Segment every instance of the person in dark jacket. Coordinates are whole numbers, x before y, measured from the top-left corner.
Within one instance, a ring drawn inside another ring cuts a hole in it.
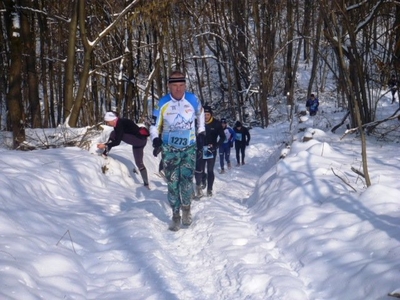
[[[147,137],[142,135],[140,132],[140,127],[131,120],[123,118],[119,118],[116,113],[112,112],[107,112],[105,115],[104,120],[108,126],[114,127],[114,131],[112,131],[108,140],[107,143],[103,143],[97,144],[97,148],[104,149],[103,155],[108,155],[112,148],[119,145],[123,141],[128,144],[132,145],[132,149],[135,163],[138,168],[143,180],[145,187],[149,188],[149,184],[147,170],[143,162],[144,148],[147,142]]]
[[[308,112],[309,110],[310,116],[315,116],[318,110],[319,105],[319,101],[318,98],[316,98],[314,94],[311,94],[309,99],[308,99],[306,103],[306,108]]]
[[[207,196],[211,197],[213,193],[212,190],[215,177],[214,172],[214,168],[218,149],[225,139],[225,134],[221,122],[213,117],[212,110],[210,106],[203,106],[204,113],[205,127],[205,134],[204,143],[198,147],[197,159],[196,166],[195,177],[196,185],[196,189],[197,193],[196,198],[199,198],[203,196],[202,187],[201,188],[203,174],[205,171],[205,167],[207,164]]]
[[[236,121],[234,129],[235,133],[235,146],[236,154],[237,166],[244,165],[245,163],[245,152],[246,146],[249,146],[250,139],[251,137],[249,131],[246,127],[244,127],[240,121]],[[241,159],[240,157],[241,154]]]
[[[233,129],[229,126],[228,127],[227,121],[225,118],[221,118],[221,123],[223,127],[225,135],[225,139],[223,143],[219,148],[220,162],[221,172],[219,173],[223,174],[225,173],[224,166],[224,160],[226,160],[228,168],[229,169],[231,169],[230,154],[235,138],[236,135]]]

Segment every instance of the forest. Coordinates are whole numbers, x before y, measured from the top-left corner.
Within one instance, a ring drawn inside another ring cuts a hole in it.
[[[324,93],[326,76],[332,76],[336,83],[335,96],[338,106],[348,110],[352,126],[358,128],[375,121],[376,106],[392,74],[398,75],[400,64],[400,2],[387,0],[173,0],[75,0],[63,1],[41,0],[2,0],[0,6],[0,130],[13,132],[13,149],[18,149],[24,140],[26,128],[54,128],[62,124],[72,127],[93,126],[101,122],[105,111],[114,110],[124,117],[143,122],[149,117],[158,99],[168,92],[167,83],[168,74],[176,69],[186,72],[188,89],[196,93],[202,102],[211,104],[218,113],[266,128],[271,122],[270,113],[277,101],[285,101],[294,115],[297,101],[306,97],[312,92]],[[296,73],[300,65],[309,67],[310,78],[307,90],[300,89],[296,84]],[[248,111],[253,111],[251,120]]]

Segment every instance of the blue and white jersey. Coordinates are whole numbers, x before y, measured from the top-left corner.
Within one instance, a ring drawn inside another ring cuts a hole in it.
[[[153,114],[156,118],[156,123],[151,129],[151,138],[153,139],[161,135],[163,143],[176,148],[184,148],[192,145],[196,143],[196,118],[197,120],[198,132],[202,132],[205,131],[204,118],[204,114],[202,114],[202,104],[194,93],[185,92],[184,97],[180,100],[173,99],[170,93],[159,100],[158,107],[154,110]]]

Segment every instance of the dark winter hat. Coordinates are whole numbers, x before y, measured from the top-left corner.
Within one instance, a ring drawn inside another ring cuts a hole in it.
[[[235,126],[236,127],[241,127],[242,125],[243,124],[239,121],[236,121]]]
[[[221,123],[222,123],[226,124],[227,122],[226,118],[221,118]]]
[[[211,106],[206,105],[206,106],[203,107],[205,113],[209,113],[212,114],[212,110]]]

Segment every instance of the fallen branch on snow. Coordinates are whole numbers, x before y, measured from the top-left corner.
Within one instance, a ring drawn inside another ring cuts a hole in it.
[[[374,128],[380,124],[397,118],[400,118],[400,114],[397,114],[397,113],[400,109],[399,107],[393,114],[393,115],[385,119],[372,122],[368,123],[362,125],[362,128],[367,129]],[[343,139],[347,134],[349,134],[353,133],[359,130],[358,128],[353,128],[346,130],[342,137],[339,139]]]
[[[354,188],[341,177],[334,172],[333,168],[331,168],[332,171],[334,175],[338,177],[340,179],[348,186],[354,190],[354,192],[356,192],[358,191]]]

